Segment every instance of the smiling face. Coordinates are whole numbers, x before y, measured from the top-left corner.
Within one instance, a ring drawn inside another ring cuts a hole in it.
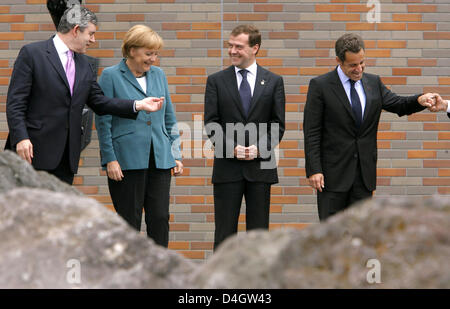
[[[345,60],[343,61],[336,57],[337,60],[343,72],[352,80],[357,81],[361,79],[365,68],[365,53],[363,48],[357,53],[346,51],[345,54]]]
[[[158,50],[150,49],[146,47],[142,47],[136,48],[134,47],[130,49],[130,56],[127,60],[127,64],[132,72],[137,76],[139,76],[146,72],[150,70],[151,66],[154,64],[158,57]]]
[[[230,36],[228,43],[228,53],[230,57],[232,65],[233,65],[239,68],[244,69],[248,67],[255,62],[257,53],[259,49],[259,45],[255,44],[252,48],[249,44],[249,35],[245,33],[242,33],[236,36]]]
[[[86,53],[87,49],[91,44],[95,43],[95,34],[97,27],[93,23],[89,22],[87,27],[86,27],[83,32],[80,27],[78,25],[74,27],[71,31],[73,32],[73,39],[71,49],[76,52],[78,53],[82,53],[82,54]]]

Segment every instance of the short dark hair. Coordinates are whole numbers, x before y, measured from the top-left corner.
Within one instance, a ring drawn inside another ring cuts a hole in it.
[[[243,33],[248,34],[249,38],[249,46],[252,47],[258,44],[259,47],[261,47],[261,35],[259,31],[255,26],[251,25],[239,25],[232,30],[231,35],[231,36],[235,37]]]
[[[70,1],[66,0],[47,0],[47,8],[51,16],[53,22],[55,26],[57,29],[61,19],[61,18],[68,7],[69,3],[68,2]],[[81,6],[82,0],[77,0],[75,1],[71,1],[74,2],[79,1],[79,2]]]
[[[354,53],[359,53],[362,49],[364,50],[365,48],[363,39],[358,35],[353,33],[343,34],[340,38],[339,37],[335,44],[335,52],[337,57],[343,62],[345,61],[345,53],[348,51]]]

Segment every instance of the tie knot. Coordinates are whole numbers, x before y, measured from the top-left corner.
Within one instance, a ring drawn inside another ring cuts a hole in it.
[[[246,79],[247,77],[248,70],[244,69],[243,69],[238,72],[242,75],[243,79]]]
[[[69,48],[69,50],[67,50],[67,53],[66,51],[68,58],[73,58],[73,50],[72,52]]]
[[[349,79],[350,82],[352,87],[354,87],[354,86],[356,82],[357,81],[355,81],[351,79]]]

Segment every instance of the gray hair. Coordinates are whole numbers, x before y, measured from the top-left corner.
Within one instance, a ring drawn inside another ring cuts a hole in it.
[[[359,35],[351,33],[350,33],[342,35],[336,42],[335,45],[335,52],[337,57],[343,62],[345,61],[345,53],[348,51],[354,53],[359,53],[361,49],[365,49],[364,41],[363,40]]]
[[[79,26],[81,31],[84,31],[87,27],[89,23],[97,25],[97,17],[93,12],[86,8],[82,6],[78,5],[74,5],[66,10],[61,18],[60,22],[57,28],[57,31],[64,34],[67,33],[77,25]]]

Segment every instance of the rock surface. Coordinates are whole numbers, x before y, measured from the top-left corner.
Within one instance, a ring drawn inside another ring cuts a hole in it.
[[[71,194],[82,195],[80,192],[73,187],[61,181],[54,176],[42,171],[37,171],[29,164],[11,151],[7,150],[0,153],[0,193],[19,187],[39,188],[57,192],[63,192]]]
[[[415,199],[375,199],[353,207],[347,211],[330,218],[326,223],[311,226],[303,230],[277,230],[269,232],[257,231],[231,238],[226,241],[202,268],[198,269],[192,280],[200,288],[398,288],[450,288],[450,199],[438,197],[429,200]]]
[[[379,198],[363,202],[331,218],[325,223],[314,225],[302,230],[285,229],[244,233],[227,239],[212,257],[202,265],[195,264],[175,252],[158,246],[151,240],[132,229],[119,216],[50,175],[34,171],[31,166],[11,152],[0,152],[0,288],[253,288],[450,288],[450,198],[434,197],[428,200],[416,199]]]
[[[29,189],[19,188],[0,195],[0,288],[184,288],[188,276],[193,270],[193,263],[174,252],[159,246],[145,236],[136,232],[123,221],[119,216],[108,210],[93,199],[38,189]]]

